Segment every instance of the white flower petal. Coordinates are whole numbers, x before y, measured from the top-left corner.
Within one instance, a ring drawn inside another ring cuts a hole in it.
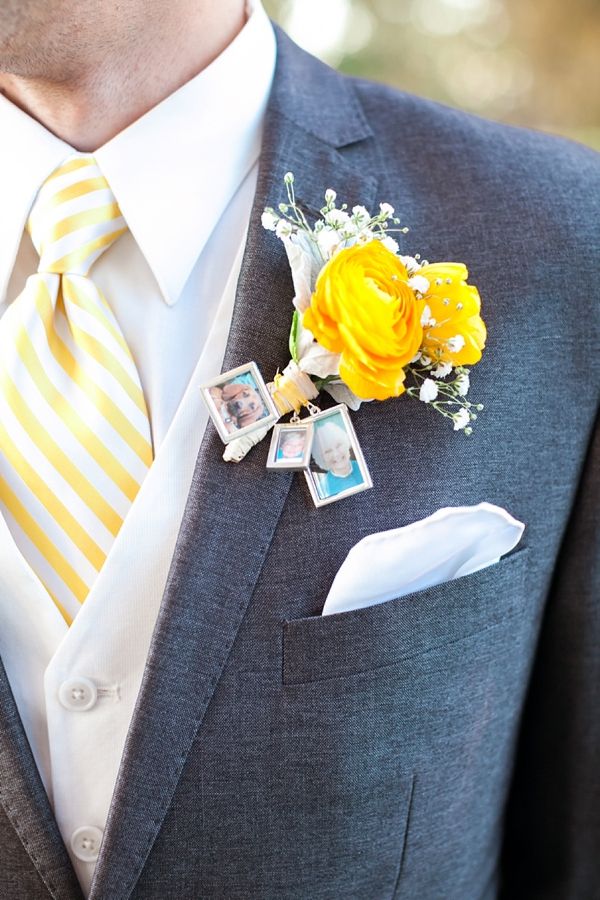
[[[319,233],[317,237],[317,242],[323,258],[327,261],[333,254],[337,248],[341,240],[340,236],[336,230],[326,225]]]
[[[373,240],[375,236],[373,231],[369,228],[362,228],[358,236],[358,243],[363,244],[369,243]]]
[[[406,268],[410,276],[411,275],[417,272],[420,268],[419,262],[413,257],[409,256],[401,255],[399,258]]]
[[[341,227],[342,234],[348,237],[352,237],[358,234],[359,230],[359,227],[356,222],[350,219]]]
[[[382,245],[395,254],[399,251],[399,246],[397,242],[392,237],[388,236],[380,240]]]
[[[365,400],[360,398],[352,392],[348,386],[342,381],[335,381],[327,384],[324,388],[334,399],[338,403],[345,403],[348,407],[354,411],[358,410],[362,402],[372,402],[369,400]]]
[[[464,337],[460,333],[447,341],[447,346],[450,351],[454,353],[460,351],[465,345],[465,341]]]
[[[270,211],[266,210],[262,213],[261,220],[262,226],[267,230],[271,231],[275,231],[279,218],[276,214]]]
[[[340,229],[345,227],[350,222],[350,216],[346,211],[337,209],[335,208],[326,213],[325,218],[326,223],[335,229]]]
[[[422,327],[426,327],[429,323],[431,318],[431,310],[429,306],[425,305],[422,312],[421,316],[420,323]]]
[[[439,363],[432,371],[432,375],[436,378],[445,378],[452,370],[452,364],[447,362]]]
[[[278,222],[276,226],[275,233],[280,239],[288,237],[293,233],[293,228],[290,222],[285,219],[281,218]]]
[[[352,211],[353,217],[359,227],[367,224],[371,221],[371,216],[368,210],[363,206],[358,205],[353,207]]]
[[[460,396],[466,396],[469,390],[470,386],[470,381],[469,374],[463,372],[458,375],[456,379],[456,388]]]
[[[314,336],[310,330],[304,327],[302,320],[304,316],[299,316],[296,334],[296,344],[297,356],[299,360],[306,356],[316,342]]]
[[[393,216],[395,211],[393,206],[388,203],[380,203],[380,209],[381,213],[389,217]]]
[[[419,393],[419,399],[424,402],[430,402],[436,399],[438,395],[438,386],[432,379],[426,378],[422,384]]]
[[[414,275],[409,279],[408,283],[411,288],[415,291],[417,291],[424,295],[428,292],[430,286],[430,282],[424,276],[418,275]]]
[[[303,328],[298,341],[298,366],[305,373],[321,378],[339,375],[340,354],[335,354],[321,346],[314,338],[308,329]]]
[[[468,410],[462,407],[458,412],[453,415],[454,426],[454,430],[460,430],[465,428],[469,424],[470,420],[470,416]]]
[[[313,241],[303,232],[298,232],[283,240],[291,270],[295,293],[294,306],[302,313],[309,306],[319,272],[322,267],[323,262]]]

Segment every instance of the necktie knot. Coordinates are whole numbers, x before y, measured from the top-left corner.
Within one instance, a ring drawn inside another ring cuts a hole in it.
[[[127,228],[114,195],[92,156],[77,154],[67,159],[44,181],[33,204],[27,224],[27,229],[40,256],[38,272],[87,275],[93,264],[99,257]]]

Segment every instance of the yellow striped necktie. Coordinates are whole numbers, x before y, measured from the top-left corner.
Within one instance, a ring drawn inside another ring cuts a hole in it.
[[[88,274],[94,262],[127,228],[111,190],[92,156],[77,155],[67,160],[41,185],[26,226],[40,257],[38,272],[28,278],[23,292],[10,304],[0,321],[0,502],[15,542],[69,625],[91,589],[153,459],[148,412],[136,366],[118,324],[102,294]]]

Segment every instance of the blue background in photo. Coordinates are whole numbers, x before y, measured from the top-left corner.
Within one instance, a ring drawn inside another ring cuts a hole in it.
[[[355,460],[351,460],[352,470],[348,476],[344,477],[337,476],[330,472],[318,475],[318,493],[322,499],[327,499],[353,487],[362,485],[364,481],[358,462]]]

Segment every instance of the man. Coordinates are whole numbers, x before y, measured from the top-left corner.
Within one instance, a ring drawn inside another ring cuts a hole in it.
[[[166,898],[416,898],[577,900],[597,896],[599,824],[597,462],[592,436],[597,399],[597,305],[600,166],[593,152],[567,142],[490,123],[382,87],[341,77],[295,47],[255,5],[244,11],[243,2],[2,0],[0,27],[1,144],[0,195],[2,526],[0,581],[0,896],[6,900]],[[302,203],[314,210],[329,186],[351,205],[392,202],[411,226],[409,249],[432,259],[464,259],[483,297],[489,347],[475,374],[485,411],[471,439],[452,433],[424,405],[405,399],[363,405],[352,418],[376,487],[320,510],[311,505],[302,478],[266,471],[264,443],[238,465],[223,463],[221,443],[201,404],[199,385],[253,359],[267,378],[286,364],[293,289],[282,245],[260,227],[262,208],[280,201],[286,171],[293,170]],[[441,507],[478,504],[496,502],[527,525],[522,548],[478,572],[390,601],[334,616],[319,615],[337,569],[359,539],[420,520]],[[89,236],[83,248],[71,240],[73,222]]]

